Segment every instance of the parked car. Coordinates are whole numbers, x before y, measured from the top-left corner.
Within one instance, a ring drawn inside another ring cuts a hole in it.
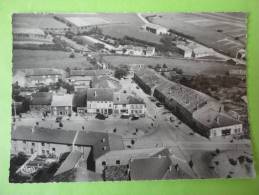
[[[100,113],[98,113],[95,118],[99,119],[100,120],[104,120],[108,117]]]
[[[130,114],[127,113],[123,113],[121,116],[121,118],[126,119],[130,118]]]
[[[156,105],[158,107],[162,107],[163,105],[159,102],[157,102]]]
[[[138,120],[139,118],[139,116],[134,114],[131,119],[132,120]]]
[[[62,116],[60,116],[56,117],[56,121],[55,119],[56,123],[60,123],[62,120]]]

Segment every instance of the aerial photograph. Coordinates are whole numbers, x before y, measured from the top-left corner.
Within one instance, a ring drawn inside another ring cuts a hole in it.
[[[255,178],[255,173],[248,115],[248,104],[246,78],[246,70],[247,14],[238,12],[191,13],[22,13],[12,14],[13,55],[12,62],[12,99],[10,107],[12,114],[9,178],[9,183],[76,182],[101,181],[168,180],[184,179],[241,178]]]

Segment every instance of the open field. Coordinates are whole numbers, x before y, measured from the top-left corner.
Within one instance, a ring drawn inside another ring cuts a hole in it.
[[[124,56],[104,56],[103,59],[107,62],[116,67],[122,64],[138,64],[149,65],[164,64],[164,63],[170,68],[180,68],[185,72],[183,73],[192,75],[197,74],[208,74],[212,75],[221,74],[225,74],[226,71],[230,69],[238,69],[242,68],[244,69],[246,67],[242,67],[229,65],[223,62],[220,62],[200,60],[177,59],[168,58],[164,57],[163,58],[155,57],[154,58],[148,57],[144,57]]]
[[[65,24],[56,20],[50,15],[32,14],[20,14],[18,15],[13,15],[13,27],[33,28],[68,28]]]
[[[246,40],[246,21],[245,14],[240,14],[236,16],[235,13],[231,15],[223,13],[195,13],[191,14],[183,13],[173,13],[167,14],[161,13],[163,14],[151,15],[153,16],[148,18],[152,22],[173,29],[173,30],[193,37],[197,41],[203,44],[216,49],[234,58],[236,51],[240,48],[245,48]],[[144,14],[144,16],[151,16],[150,14]]]
[[[86,58],[79,54],[75,54],[75,58],[69,58],[69,52],[57,51],[35,50],[22,50],[18,49],[13,51],[13,69],[37,68],[62,68],[64,69],[68,67],[72,69],[73,68],[88,68],[93,66],[86,60]]]

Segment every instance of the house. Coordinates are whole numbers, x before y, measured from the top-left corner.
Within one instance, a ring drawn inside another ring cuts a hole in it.
[[[140,56],[144,55],[143,47],[138,46],[126,45],[128,46],[124,47],[126,51],[124,53],[125,55],[129,55]]]
[[[87,90],[81,91],[79,91],[75,92],[73,99],[73,105],[74,111],[75,111],[79,114],[83,114],[87,113]]]
[[[33,69],[26,69],[25,71],[26,85],[31,87],[41,85],[47,85],[58,82],[59,79],[64,79],[65,77],[65,71],[61,69],[49,68],[37,68]]]
[[[98,173],[102,173],[105,168],[105,167],[114,166],[128,165],[130,163],[131,159],[143,158],[147,158],[152,156],[156,156],[161,153],[162,154],[164,154],[166,149],[164,148],[146,148],[142,149],[138,149],[122,150],[113,150],[108,152],[96,159],[96,172]]]
[[[147,56],[154,56],[155,54],[155,47],[147,47],[144,51],[144,55]]]
[[[52,37],[44,33],[44,31],[40,29],[36,28],[13,28],[13,38],[14,44],[22,44],[26,43],[33,44],[53,44],[52,39]]]
[[[95,113],[108,114],[108,115],[112,114],[113,110],[113,92],[111,89],[107,88],[90,88],[92,89],[87,89],[87,113],[97,114]]]
[[[48,92],[37,92],[31,95],[30,109],[31,111],[44,112],[50,112],[50,108],[52,100],[52,93]]]
[[[67,94],[61,95],[55,94],[52,99],[51,106],[51,113],[54,115],[71,115],[72,113],[73,99],[73,95],[71,94]]]
[[[120,114],[118,115],[125,113],[133,115],[134,114],[140,116],[144,116],[146,107],[144,101],[141,99],[128,94],[122,93],[114,93],[113,100],[113,113],[116,114]]]
[[[146,23],[143,28],[147,31],[158,35],[168,34],[168,30],[167,28],[157,24],[150,23]]]
[[[93,132],[75,131],[71,130],[67,131],[61,131],[58,129],[53,129],[38,127],[19,126],[12,130],[11,135],[11,154],[17,154],[20,152],[24,152],[25,154],[30,156],[34,154],[50,156],[58,158],[65,152],[78,151],[76,156],[72,156],[74,160],[74,157],[78,158],[80,153],[80,158],[82,158],[86,161],[87,169],[95,171],[95,164],[97,159],[101,156],[110,151],[111,145],[116,144],[118,149],[123,149],[123,145],[118,145],[123,142],[121,142],[121,137],[119,136],[114,137],[111,134],[98,132]],[[67,166],[63,165],[62,170],[67,170]]]
[[[147,93],[155,97],[168,108],[182,121],[188,125],[198,133],[208,138],[212,138],[216,136],[241,135],[243,131],[242,123],[239,121],[230,117],[230,116],[225,113],[223,105],[213,98],[205,94],[198,91],[177,83],[168,80],[152,70],[146,68],[139,71],[134,74],[134,79],[143,90]]]

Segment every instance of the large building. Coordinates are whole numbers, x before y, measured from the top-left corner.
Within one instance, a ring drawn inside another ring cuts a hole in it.
[[[50,108],[52,100],[52,93],[48,92],[37,92],[31,95],[30,109],[31,111],[44,112],[50,112]]]
[[[52,39],[52,37],[46,34],[45,33],[43,30],[36,28],[14,28],[13,31],[13,38],[14,44],[27,44],[25,43],[32,44],[53,44]]]
[[[113,113],[113,91],[112,89],[100,88],[90,88],[92,89],[87,89],[87,113],[91,113],[94,114],[98,113],[110,115]]]
[[[113,108],[114,106],[113,112],[115,115],[118,114],[120,114],[119,115],[124,113],[132,115],[144,116],[146,107],[144,101],[141,99],[128,94],[122,93],[114,93],[113,100]]]
[[[87,169],[95,170],[95,161],[101,156],[108,152],[113,148],[119,150],[121,150],[124,148],[121,140],[121,137],[117,136],[116,137],[110,134],[98,132],[71,131],[62,131],[58,129],[52,129],[37,127],[20,126],[13,129],[11,135],[12,142],[11,143],[11,154],[17,154],[21,151],[27,155],[43,155],[50,156],[58,158],[61,154],[75,150],[81,152],[83,157],[87,162]],[[113,145],[117,146],[114,148]]]
[[[242,124],[241,122],[237,120],[232,118],[225,113],[223,105],[211,97],[205,94],[195,90],[174,82],[169,81],[156,73],[152,70],[147,69],[143,69],[143,70],[135,74],[135,79],[138,84],[142,87],[145,92],[150,94],[154,96],[174,113],[177,117],[188,125],[197,132],[205,137],[210,138],[217,136],[237,135],[243,133]]]
[[[151,23],[147,23],[144,25],[144,29],[149,32],[159,35],[168,34],[168,30],[167,28],[156,24]]]
[[[49,84],[58,82],[59,79],[64,79],[65,77],[65,71],[60,69],[48,68],[37,68],[33,69],[26,69],[25,72],[26,86],[33,87],[34,87],[38,85],[49,85]]]
[[[70,115],[72,114],[73,100],[73,95],[71,94],[55,94],[52,99],[51,106],[51,113],[54,115]]]

